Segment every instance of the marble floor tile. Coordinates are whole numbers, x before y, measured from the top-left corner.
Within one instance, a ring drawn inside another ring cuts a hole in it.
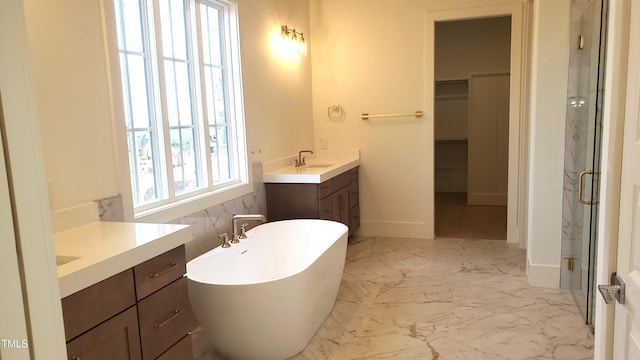
[[[539,359],[580,360],[593,359],[593,336],[585,324],[570,291],[529,287],[525,272],[525,251],[503,241],[485,240],[449,239],[423,240],[363,237],[350,239],[343,278],[334,309],[306,348],[292,360],[421,359],[445,360],[452,359],[495,360]]]

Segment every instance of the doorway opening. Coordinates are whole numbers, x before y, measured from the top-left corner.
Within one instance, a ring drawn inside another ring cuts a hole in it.
[[[512,16],[498,16],[484,18],[435,22],[434,85],[434,144],[435,192],[434,201],[436,237],[503,240],[507,240],[507,215],[509,172],[509,147],[511,39]]]

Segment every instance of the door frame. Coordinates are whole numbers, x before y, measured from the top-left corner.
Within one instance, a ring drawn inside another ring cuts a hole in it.
[[[4,139],[2,128],[4,121],[1,94],[0,92],[0,240],[0,262],[1,273],[3,278],[0,282],[0,293],[4,295],[0,296],[0,309],[2,309],[2,320],[0,324],[0,339],[20,341],[17,345],[22,346],[24,340],[28,341],[26,317],[22,293],[22,284],[17,256],[16,240],[13,222],[13,212],[11,206],[11,198],[9,184],[7,175],[8,169],[5,162]],[[0,358],[13,359],[29,359],[29,352],[24,349],[7,347],[0,343]]]
[[[522,229],[526,222],[526,204],[521,197],[526,193],[525,183],[527,167],[525,153],[520,145],[524,143],[526,134],[520,131],[526,129],[526,116],[521,110],[526,108],[527,96],[521,96],[527,92],[522,86],[526,81],[525,72],[527,60],[524,56],[526,41],[529,35],[525,20],[526,3],[511,3],[509,4],[431,11],[426,13],[425,80],[425,114],[427,118],[432,120],[426,131],[426,146],[425,153],[429,155],[426,161],[426,173],[433,173],[435,168],[434,151],[434,129],[435,69],[435,23],[441,21],[466,20],[504,16],[511,16],[510,85],[508,182],[507,207],[507,242],[512,243],[517,243],[524,248],[525,241]],[[426,221],[429,238],[435,238],[435,188],[433,179],[427,185],[427,198],[426,202],[428,215]]]
[[[626,71],[629,42],[629,34],[630,0],[609,1],[609,12],[607,30],[607,40],[603,113],[602,153],[601,164],[601,178],[599,198],[600,204],[597,236],[598,240],[596,253],[597,259],[596,284],[609,284],[611,272],[616,271],[617,263],[618,225],[620,205],[620,182],[622,166],[622,151],[627,75]],[[614,319],[614,306],[609,306],[605,303],[600,295],[596,294],[594,325],[595,340],[594,345],[594,359],[611,359],[613,355]]]
[[[52,235],[49,205],[36,95],[29,60],[28,36],[25,13],[25,0],[2,0],[0,4],[0,47],[7,56],[0,56],[0,91],[2,91],[4,144],[7,165],[6,176],[10,196],[15,253],[3,253],[3,257],[13,257],[12,263],[17,264],[18,268],[12,267],[14,276],[17,269],[20,276],[17,280],[21,285],[22,304],[24,308],[22,321],[14,318],[10,321],[20,324],[25,321],[29,348],[19,357],[42,359],[51,358],[60,359],[67,358],[54,246]],[[3,313],[8,309],[0,309]]]

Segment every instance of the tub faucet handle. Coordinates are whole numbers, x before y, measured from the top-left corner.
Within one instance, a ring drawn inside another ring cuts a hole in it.
[[[237,237],[240,239],[247,239],[246,230],[247,225],[248,227],[248,223],[245,223],[240,225],[241,229],[241,234]]]
[[[228,235],[225,231],[225,233],[218,235],[218,238],[224,239],[223,241],[222,248],[227,248],[231,247],[231,243],[230,245]]]

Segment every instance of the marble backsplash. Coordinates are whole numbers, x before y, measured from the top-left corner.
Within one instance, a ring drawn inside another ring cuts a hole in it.
[[[254,163],[252,167],[254,192],[246,195],[211,207],[187,216],[175,219],[169,223],[191,225],[192,239],[186,246],[186,256],[188,261],[220,245],[222,241],[218,239],[218,235],[225,232],[231,233],[231,220],[233,214],[266,214],[266,197],[262,177],[263,171],[261,163]],[[99,211],[100,221],[124,221],[123,203],[122,197],[119,195],[114,197],[97,200]],[[253,226],[257,224],[249,224]]]

